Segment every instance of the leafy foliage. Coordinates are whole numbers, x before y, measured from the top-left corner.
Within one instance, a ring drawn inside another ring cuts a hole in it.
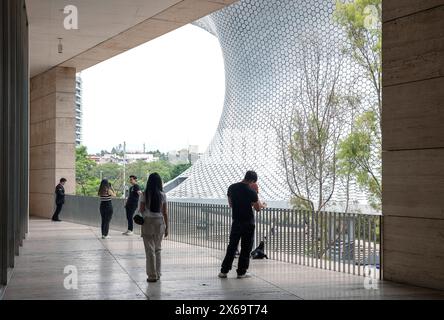
[[[371,81],[374,89],[374,95],[376,99],[376,106],[379,112],[378,117],[380,116],[382,109],[382,36],[381,20],[382,12],[382,0],[366,0],[342,1],[338,0],[336,3],[336,9],[334,15],[335,20],[345,29],[350,46],[345,51],[349,53],[354,60],[365,70],[367,78]]]
[[[378,139],[379,125],[377,118],[374,112],[368,111],[360,115],[356,120],[356,127],[347,138],[341,141],[338,155],[340,166],[339,174],[351,173],[355,176],[358,184],[361,188],[368,191],[370,196],[370,203],[372,207],[378,210],[380,209],[380,200],[382,196],[382,191],[380,179],[381,175],[381,151],[380,140]]]
[[[86,147],[82,146],[77,148],[76,153],[76,179],[77,183],[76,190],[76,194],[87,196],[96,196],[101,179],[107,178],[111,183],[118,196],[122,196],[124,183],[123,178],[123,166],[116,163],[97,164],[93,161],[89,160]],[[152,162],[147,162],[140,160],[126,165],[126,180],[130,175],[134,175],[138,177],[138,181],[142,188],[146,185],[148,175],[155,172],[159,173],[165,183],[175,178],[189,168],[192,164],[182,164],[174,165],[164,160]],[[125,185],[128,185],[127,180]],[[159,155],[162,154],[157,151]]]
[[[87,195],[91,195],[91,189],[94,184],[94,179],[91,179],[92,173],[96,166],[96,163],[88,158],[87,150],[85,146],[81,146],[76,149],[76,193],[86,196]]]
[[[337,0],[334,16],[335,20],[343,27],[346,32],[349,46],[346,52],[364,69],[367,80],[372,84],[373,91],[365,97],[360,97],[360,100],[367,100],[370,107],[362,112],[354,121],[350,134],[340,144],[338,156],[341,168],[339,172],[342,176],[351,175],[355,178],[359,186],[368,193],[370,204],[377,210],[381,210],[382,186],[381,182],[382,166],[381,160],[382,146],[381,125],[382,103],[382,60],[381,51],[382,35],[381,22],[382,0],[364,0],[342,1]]]

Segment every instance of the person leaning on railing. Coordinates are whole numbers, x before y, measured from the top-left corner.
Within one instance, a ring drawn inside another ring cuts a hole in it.
[[[258,213],[262,208],[262,204],[259,200],[257,192],[251,188],[251,184],[257,183],[257,174],[253,171],[248,171],[242,181],[231,185],[228,189],[227,193],[229,205],[232,209],[232,224],[229,241],[227,248],[225,257],[222,263],[220,272],[218,276],[221,278],[227,278],[227,274],[231,270],[234,258],[240,241],[241,243],[241,250],[238,262],[237,275],[238,279],[249,277],[247,273],[251,253],[254,240],[255,222],[255,217],[253,211],[253,207]]]

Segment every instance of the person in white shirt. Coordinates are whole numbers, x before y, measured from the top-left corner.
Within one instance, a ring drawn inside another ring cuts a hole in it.
[[[144,243],[146,258],[146,272],[148,277],[147,282],[155,282],[160,279],[161,273],[161,243],[164,236],[168,237],[168,215],[166,195],[163,191],[162,179],[158,173],[154,173],[149,176],[145,191],[140,197],[140,204],[139,209],[144,219],[141,229],[141,233]]]

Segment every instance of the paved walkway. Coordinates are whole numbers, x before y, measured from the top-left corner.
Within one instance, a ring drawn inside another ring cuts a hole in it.
[[[126,237],[115,231],[111,232],[112,239],[106,240],[99,239],[99,229],[65,222],[55,223],[46,220],[31,219],[30,224],[30,233],[18,258],[11,281],[6,290],[4,299],[184,299],[188,300],[207,299],[374,299],[444,299],[444,292],[405,286],[381,281],[377,290],[365,289],[363,277],[268,260],[252,260],[251,267],[252,279],[236,279],[233,270],[227,279],[216,278],[224,252],[168,241],[163,242],[163,273],[161,281],[147,284],[145,272],[145,257],[142,240],[139,236]],[[67,290],[64,286],[64,268],[68,265],[74,265],[78,271],[78,290]]]

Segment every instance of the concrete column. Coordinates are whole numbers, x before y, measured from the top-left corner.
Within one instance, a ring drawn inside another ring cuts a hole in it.
[[[444,0],[383,0],[383,174],[383,255],[384,279],[398,282],[444,290]]]
[[[54,189],[60,178],[64,176],[68,181],[65,188],[67,194],[75,192],[75,80],[76,72],[75,68],[56,67],[31,79],[30,100],[30,215],[51,218],[54,208]]]

